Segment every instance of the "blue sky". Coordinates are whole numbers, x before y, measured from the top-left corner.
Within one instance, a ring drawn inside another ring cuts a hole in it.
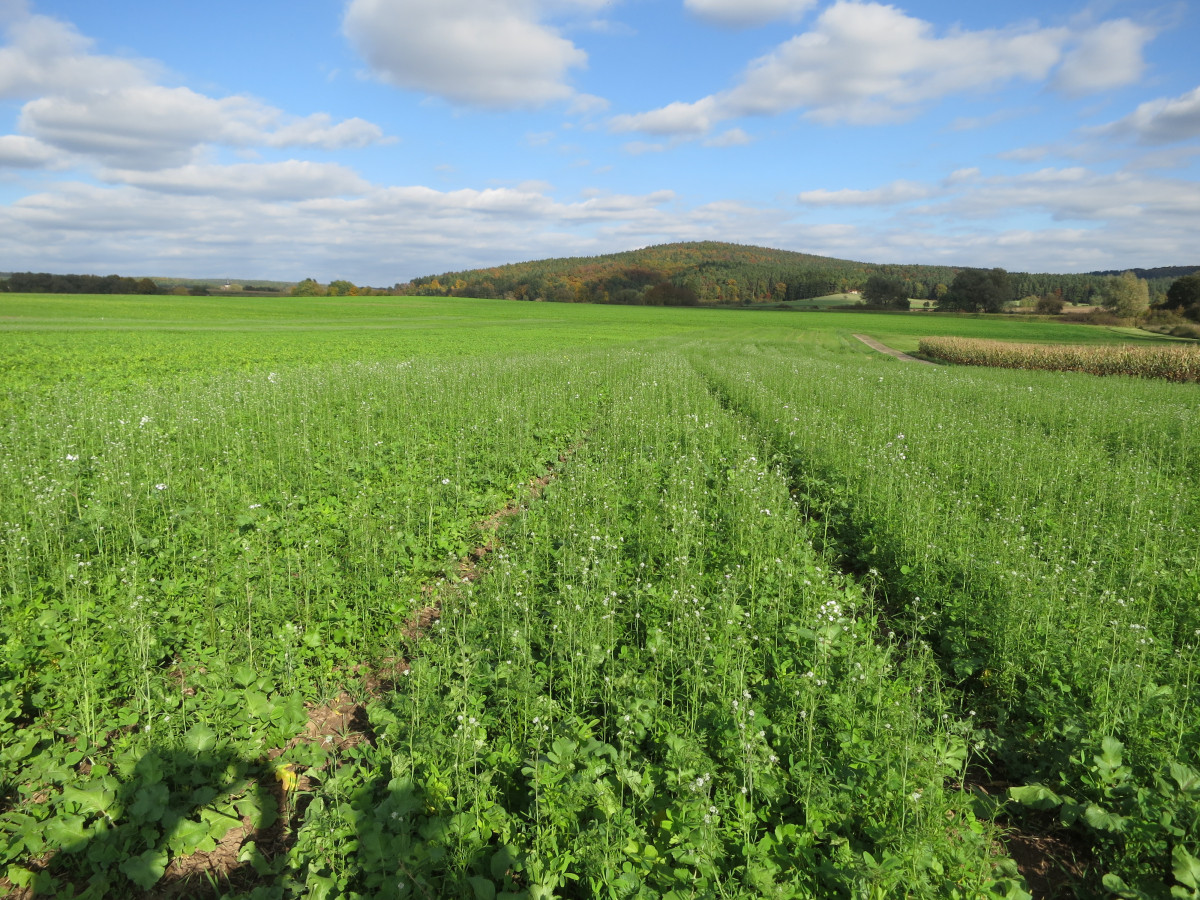
[[[921,262],[1058,272],[1200,263],[1196,223],[1200,221],[1200,11],[1195,3],[1013,2],[989,6],[921,0],[895,5],[849,0],[309,0],[177,4],[140,0],[0,0],[0,270],[328,280],[387,286],[422,274],[550,256],[596,254],[679,240],[725,240],[876,262]]]

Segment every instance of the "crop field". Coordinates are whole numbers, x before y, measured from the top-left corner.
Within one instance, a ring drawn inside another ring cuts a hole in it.
[[[1158,378],[1179,382],[1200,382],[1200,343],[1182,342],[1174,346],[1157,343],[1115,347],[1107,346],[1025,344],[977,339],[941,337],[921,340],[919,350],[924,356],[961,365],[980,365],[999,368],[1038,369],[1079,372],[1096,375],[1124,375],[1134,377]]]
[[[1054,372],[915,365],[873,353],[849,335],[858,331],[908,351],[926,334],[1029,342],[1119,343],[1120,335],[1092,327],[952,317],[625,308],[406,298],[289,300],[2,297],[0,315],[0,897],[756,898],[1200,897],[1200,393],[1196,385]]]

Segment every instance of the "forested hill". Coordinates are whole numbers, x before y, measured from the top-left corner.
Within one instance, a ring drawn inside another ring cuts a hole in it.
[[[1172,267],[1140,268],[1135,268],[1131,270],[1137,277],[1153,282],[1160,280],[1171,281],[1177,278],[1200,272],[1200,266],[1170,266]],[[1122,270],[1106,270],[1088,273],[1099,276],[1109,276],[1122,274]]]
[[[873,274],[901,280],[910,299],[936,299],[952,281],[959,268],[927,265],[870,264],[776,249],[715,242],[670,243],[604,256],[549,259],[417,278],[397,288],[408,294],[657,305],[688,305],[698,303],[765,303],[807,299],[862,288]],[[1060,291],[1067,302],[1089,302],[1105,281],[1099,276],[1012,273],[1016,298]]]

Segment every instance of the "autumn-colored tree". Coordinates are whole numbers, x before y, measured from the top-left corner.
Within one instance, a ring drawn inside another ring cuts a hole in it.
[[[1116,276],[1110,277],[1101,296],[1102,305],[1118,316],[1125,318],[1131,318],[1144,314],[1149,306],[1149,294],[1147,282],[1137,277],[1133,272],[1128,271]]]

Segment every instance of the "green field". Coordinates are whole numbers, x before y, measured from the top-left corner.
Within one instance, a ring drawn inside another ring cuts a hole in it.
[[[1195,386],[1057,373],[913,365],[876,354],[850,335],[863,332],[901,350],[940,333],[1026,342],[1121,343],[1131,336],[1088,326],[977,317],[586,306],[431,298],[105,298],[0,296],[0,895],[80,897],[859,897],[1200,896],[1200,498],[1200,397]]]

